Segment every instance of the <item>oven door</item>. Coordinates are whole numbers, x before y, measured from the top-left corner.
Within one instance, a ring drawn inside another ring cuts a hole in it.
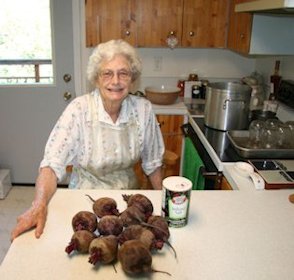
[[[191,125],[188,123],[181,126],[184,135],[186,139],[185,144],[183,171],[183,176],[192,179],[193,185],[193,189],[217,190],[221,189],[222,178],[223,176],[222,172],[217,169],[211,158]],[[191,162],[190,158],[191,154],[195,155]],[[191,166],[194,170],[195,174],[191,174]],[[190,143],[192,143],[194,149],[191,149]],[[199,156],[200,160],[196,157]]]

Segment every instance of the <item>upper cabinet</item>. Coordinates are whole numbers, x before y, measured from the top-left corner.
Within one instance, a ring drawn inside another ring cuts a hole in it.
[[[235,5],[240,3],[251,2],[247,0],[231,0],[230,17],[228,35],[228,48],[243,54],[250,55],[294,55],[294,38],[293,33],[294,19],[293,15],[263,13],[255,13],[235,12]]]
[[[117,39],[121,38],[127,41],[132,45],[136,45],[137,39],[136,9],[136,0],[85,0],[86,22],[86,46],[91,47],[95,46],[101,42],[105,42],[112,39]]]
[[[199,47],[218,48],[222,48],[226,47],[226,39],[228,22],[229,6],[229,0],[184,0],[183,17],[183,27],[181,45],[184,47]]]
[[[250,49],[251,32],[252,26],[252,14],[248,13],[235,13],[235,5],[241,3],[249,1],[244,0],[231,0],[229,19],[228,37],[227,48],[231,49],[241,53],[248,54]]]
[[[117,38],[121,38],[138,47],[168,47],[168,42],[175,43],[177,47],[225,47],[228,18],[229,0],[120,0],[86,0],[86,43],[88,47],[94,46],[101,42]]]
[[[168,36],[174,36],[174,38],[180,42],[182,31],[182,16],[183,0],[137,0],[137,26],[138,38],[137,47],[162,47],[167,46],[167,41]]]

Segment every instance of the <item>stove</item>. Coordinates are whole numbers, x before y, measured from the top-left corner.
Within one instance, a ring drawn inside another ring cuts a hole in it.
[[[194,128],[195,133],[194,137],[198,137],[202,143],[204,148],[207,152],[218,170],[222,170],[223,166],[223,163],[242,161],[245,160],[239,156],[233,147],[225,131],[218,130],[207,127],[204,123],[204,116],[190,116],[189,123]]]

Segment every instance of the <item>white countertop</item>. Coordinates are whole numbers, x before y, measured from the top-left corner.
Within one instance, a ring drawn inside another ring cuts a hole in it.
[[[178,99],[174,104],[168,105],[164,105],[152,104],[152,107],[155,113],[155,114],[172,115],[183,115],[188,114],[187,108],[182,100],[183,99]]]
[[[294,257],[294,205],[288,201],[288,197],[294,190],[262,191],[192,191],[189,222],[187,226],[177,229],[170,229],[171,233],[170,241],[177,251],[178,261],[174,258],[172,251],[166,246],[159,252],[153,255],[153,269],[168,271],[173,277],[158,273],[153,274],[152,279],[190,279],[213,280],[217,279],[236,280],[260,280],[293,279],[294,271],[293,261]],[[25,233],[13,242],[8,253],[0,266],[1,279],[8,280],[28,279],[32,280],[77,279],[129,279],[122,271],[119,264],[116,264],[117,273],[115,273],[112,266],[101,266],[95,269],[89,264],[87,255],[75,255],[69,258],[64,250],[72,234],[71,219],[74,214],[81,210],[91,210],[92,204],[85,196],[85,192],[96,198],[103,196],[113,197],[117,201],[120,211],[126,207],[120,194],[139,192],[139,191],[120,191],[78,190],[58,189],[49,206],[49,213],[45,231],[41,238],[36,240],[32,231]],[[159,214],[161,205],[161,191],[141,191],[149,197],[155,206],[155,213]]]

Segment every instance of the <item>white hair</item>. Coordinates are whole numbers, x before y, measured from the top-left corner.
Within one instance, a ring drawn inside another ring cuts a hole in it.
[[[87,76],[92,85],[95,85],[98,75],[101,69],[102,62],[109,61],[114,58],[115,55],[124,55],[129,62],[132,76],[132,81],[134,81],[140,76],[142,69],[142,63],[140,58],[137,53],[136,49],[126,42],[120,39],[116,40],[111,40],[107,42],[99,44],[93,51],[89,59],[87,69]]]

